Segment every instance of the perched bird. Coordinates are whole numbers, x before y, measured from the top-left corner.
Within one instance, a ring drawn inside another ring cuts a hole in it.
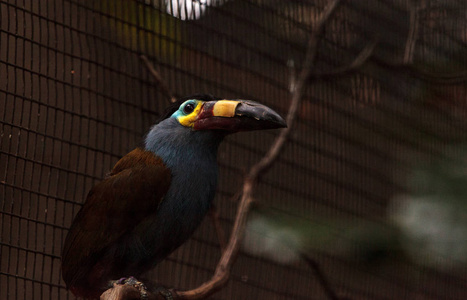
[[[204,218],[213,200],[217,184],[217,154],[218,146],[226,135],[233,132],[286,127],[285,121],[273,110],[256,102],[245,100],[222,100],[209,95],[198,95],[180,99],[169,108],[158,123],[152,127],[145,139],[144,147],[135,149],[119,160],[106,178],[91,189],[83,206],[76,216],[65,241],[62,254],[62,274],[67,286],[75,295],[86,298],[98,298],[108,287],[109,281],[132,276],[137,276],[152,268],[188,239]]]

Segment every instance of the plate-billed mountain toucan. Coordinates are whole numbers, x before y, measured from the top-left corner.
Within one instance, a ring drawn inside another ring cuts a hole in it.
[[[88,298],[98,298],[108,287],[108,282],[124,277],[137,276],[152,268],[188,239],[204,218],[213,200],[217,184],[217,154],[218,146],[226,135],[233,132],[286,127],[285,121],[273,110],[256,102],[244,100],[222,100],[209,95],[198,95],[180,99],[169,108],[158,123],[152,127],[145,139],[144,147],[135,149],[119,160],[106,178],[91,189],[83,206],[76,216],[65,241],[62,254],[62,274],[68,288],[77,296]]]

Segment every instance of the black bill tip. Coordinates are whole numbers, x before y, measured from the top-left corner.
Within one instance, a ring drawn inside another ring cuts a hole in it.
[[[235,112],[235,116],[239,118],[244,118],[245,125],[248,125],[249,130],[268,129],[284,128],[287,127],[285,120],[276,112],[272,109],[266,106],[254,101],[246,100],[239,100],[239,103],[236,108]]]

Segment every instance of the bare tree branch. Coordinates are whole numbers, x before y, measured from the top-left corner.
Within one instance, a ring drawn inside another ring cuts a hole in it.
[[[383,67],[392,69],[400,71],[404,71],[408,73],[412,76],[429,82],[441,84],[455,84],[465,82],[467,82],[467,70],[458,71],[452,72],[435,72],[422,67],[411,64],[406,64],[400,61],[389,61],[373,56],[370,60]]]
[[[112,288],[107,290],[100,296],[100,300],[166,300],[170,299],[173,300],[178,299],[176,295],[172,295],[168,290],[162,288],[158,291],[152,292],[147,291],[146,295],[142,296],[140,291],[135,286],[127,284],[117,284],[115,283]]]
[[[420,67],[412,66],[407,66],[407,68],[412,74],[412,75],[420,78],[427,81],[435,83],[452,84],[467,82],[467,70],[460,71],[454,72],[433,72],[429,70]]]
[[[101,300],[115,300],[120,299],[131,300],[136,299],[134,300],[140,299],[140,292],[134,287],[130,285],[119,285],[115,284],[113,288],[106,290],[100,297]]]
[[[218,210],[217,209],[215,205],[212,205],[209,211],[209,216],[210,216],[213,223],[221,250],[222,253],[226,247],[226,243],[225,234],[220,223]]]
[[[409,31],[405,45],[404,57],[403,57],[402,61],[390,61],[381,59],[376,57],[372,57],[372,60],[376,63],[384,67],[401,70],[410,73],[411,76],[427,81],[440,84],[453,84],[465,82],[467,81],[467,70],[452,72],[435,72],[414,64],[413,60],[415,48],[419,33],[420,19],[420,13],[428,9],[426,1],[416,1],[416,0],[409,3],[409,12],[410,16]],[[442,5],[440,6],[430,6],[429,9],[439,9],[446,6]]]
[[[263,158],[251,168],[244,181],[242,191],[242,195],[228,245],[221,258],[211,279],[195,289],[188,291],[180,291],[176,292],[178,298],[183,299],[202,299],[216,292],[226,284],[229,278],[231,269],[239,251],[241,242],[245,228],[248,212],[253,202],[252,194],[257,183],[260,177],[272,164],[276,160],[288,137],[293,127],[299,105],[305,89],[305,84],[309,77],[315,62],[316,55],[324,24],[330,17],[338,5],[339,0],[331,0],[320,15],[312,30],[308,45],[306,56],[302,69],[291,93],[291,104],[286,119],[288,127],[283,129],[273,144]]]
[[[142,59],[151,75],[153,76],[153,78],[163,94],[169,99],[171,103],[172,103],[176,102],[176,98],[174,96],[170,91],[167,84],[166,83],[155,69],[151,62],[149,60],[145,55],[141,55],[140,58]]]

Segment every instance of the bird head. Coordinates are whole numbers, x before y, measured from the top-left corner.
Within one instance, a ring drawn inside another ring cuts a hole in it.
[[[281,128],[286,127],[286,123],[280,115],[270,108],[266,106],[256,102],[248,100],[229,100],[221,99],[208,95],[197,95],[183,98],[176,102],[164,116],[176,119],[179,124],[194,131],[201,131],[210,130],[221,131],[225,133],[229,133],[254,130]]]
[[[149,150],[161,157],[168,166],[183,165],[189,164],[195,161],[199,163],[202,159],[215,158],[218,146],[225,136],[234,132],[264,129],[270,129],[286,127],[285,121],[272,109],[256,102],[247,100],[226,100],[207,95],[197,95],[183,98],[172,104],[162,115],[158,122],[151,129],[145,138],[145,149]]]

